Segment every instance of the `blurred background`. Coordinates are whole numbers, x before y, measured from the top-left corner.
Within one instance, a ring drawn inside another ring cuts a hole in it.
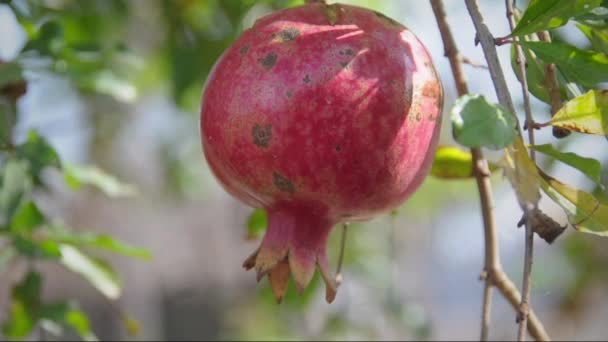
[[[249,209],[225,193],[211,175],[201,151],[198,126],[201,91],[210,68],[223,50],[259,17],[272,10],[301,4],[302,0],[13,0],[11,6],[0,4],[0,60],[9,61],[18,57],[27,70],[28,92],[18,103],[20,116],[15,137],[23,140],[29,128],[36,128],[56,147],[65,162],[94,164],[138,188],[137,197],[112,199],[94,190],[71,192],[49,175],[53,191],[43,199],[44,210],[64,219],[70,226],[107,233],[152,251],[151,262],[111,257],[124,283],[124,293],[114,307],[79,277],[50,264],[43,267],[46,278],[44,298],[77,298],[90,316],[94,330],[101,339],[174,340],[246,339],[257,340],[363,340],[428,339],[471,340],[479,337],[483,283],[478,279],[483,263],[483,237],[475,180],[446,181],[429,177],[417,193],[394,214],[351,226],[346,249],[343,284],[333,305],[324,303],[324,289],[317,279],[302,297],[296,294],[292,284],[282,306],[275,303],[266,280],[256,284],[254,273],[242,270],[241,263],[260,243],[246,237]],[[554,339],[605,340],[608,335],[608,241],[569,229],[552,246],[537,238],[532,293],[532,305]],[[347,3],[376,9],[406,25],[426,44],[444,81],[446,116],[456,96],[453,81],[429,2],[423,1],[342,0]],[[520,287],[523,261],[523,230],[515,227],[521,213],[508,182],[498,173],[493,178],[502,262],[507,273]],[[462,1],[444,1],[460,52],[475,62],[484,63],[481,48],[474,45],[474,30]],[[505,300],[495,293],[491,333],[492,339],[514,339],[516,335],[515,313]],[[607,163],[608,142],[601,137],[573,135],[556,144]],[[479,1],[493,35],[502,36],[509,32],[504,8],[495,1]],[[575,170],[540,158],[542,167],[557,178],[591,191],[594,186]],[[481,93],[497,101],[486,69],[465,66],[471,93]],[[516,105],[522,109],[521,92],[510,65],[509,46],[498,49]],[[9,288],[18,276],[6,273],[0,281],[0,319],[5,319]],[[141,323],[139,336],[128,336],[115,307],[125,310]],[[568,25],[558,30],[562,38],[584,47],[583,35]],[[330,261],[336,267],[340,229],[335,229],[330,242]],[[560,209],[543,200],[544,211],[565,224],[566,218]],[[548,107],[535,99],[534,112],[540,122],[548,117]],[[448,120],[443,121],[442,144],[454,145]],[[538,131],[538,143],[554,142],[550,129]]]

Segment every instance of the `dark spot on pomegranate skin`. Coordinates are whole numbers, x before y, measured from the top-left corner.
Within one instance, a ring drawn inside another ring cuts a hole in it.
[[[246,54],[249,49],[249,47],[250,46],[246,45],[242,47],[241,48],[239,51],[241,55],[242,55]]]
[[[293,184],[290,180],[276,172],[273,172],[273,178],[274,184],[279,190],[292,194],[295,192],[295,188]]]
[[[354,51],[350,48],[348,48],[344,50],[340,50],[339,53],[341,55],[353,56],[354,55]]]
[[[336,152],[340,152],[342,149],[340,145],[336,145],[335,148]]]
[[[311,82],[311,80],[308,74],[306,75],[305,76],[303,80],[303,82],[307,83],[307,84]]]
[[[348,64],[348,62],[340,62],[340,64],[342,68],[346,68]]]
[[[267,148],[269,146],[272,135],[272,125],[268,124],[263,126],[256,123],[252,128],[253,143],[259,147],[263,148]]]
[[[273,67],[276,63],[277,59],[277,55],[274,53],[269,53],[264,57],[259,59],[259,61],[266,70],[267,68],[267,70]]]
[[[286,28],[278,33],[278,35],[281,41],[284,42],[295,40],[296,38],[300,36],[300,32],[297,28],[289,27],[290,28]]]
[[[292,98],[293,97],[293,93],[290,91],[286,91],[286,93],[285,93],[288,98]]]
[[[422,91],[422,95],[426,97],[437,98],[441,95],[441,92],[439,86],[436,82],[428,82],[423,86]]]

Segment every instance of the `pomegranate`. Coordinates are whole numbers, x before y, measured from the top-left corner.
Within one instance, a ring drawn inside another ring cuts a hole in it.
[[[365,220],[398,206],[419,187],[429,170],[438,138],[443,102],[443,90],[428,52],[412,32],[395,21],[374,11],[354,6],[316,2],[274,12],[261,18],[226,50],[216,63],[207,80],[203,93],[201,113],[201,128],[203,151],[212,172],[228,192],[250,206],[266,208],[269,219],[268,229],[259,248],[243,264],[246,269],[255,268],[258,281],[267,274],[278,303],[283,298],[291,275],[300,294],[306,288],[318,267],[326,285],[326,300],[331,303],[336,294],[336,284],[328,266],[325,243],[333,226],[340,222]]]

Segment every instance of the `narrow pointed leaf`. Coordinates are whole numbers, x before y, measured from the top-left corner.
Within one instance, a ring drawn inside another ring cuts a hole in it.
[[[541,145],[532,145],[530,148],[547,155],[573,167],[580,171],[593,181],[599,184],[601,183],[601,163],[593,158],[588,158],[580,156],[578,154],[570,152],[562,152],[556,149],[550,144],[545,144]]]
[[[136,195],[136,190],[133,186],[123,183],[113,176],[94,166],[64,165],[64,177],[67,184],[73,189],[78,189],[85,185],[91,185],[99,189],[109,196],[114,197],[126,197]]]
[[[88,256],[75,247],[67,244],[62,244],[60,248],[62,256],[61,259],[62,264],[72,271],[81,275],[85,278],[96,288],[103,294],[110,299],[117,299],[121,293],[121,288],[116,275],[108,264]]]
[[[560,42],[527,42],[523,41],[519,43],[524,47],[533,50],[537,57],[548,63],[555,63],[568,79],[575,81],[587,87],[594,87],[598,84],[604,82],[608,82],[608,55],[590,50],[582,50],[568,44]]]
[[[566,24],[571,17],[587,13],[601,5],[602,0],[532,0],[528,5],[521,19],[511,34],[511,36],[524,35],[544,30],[552,29],[560,27]]]

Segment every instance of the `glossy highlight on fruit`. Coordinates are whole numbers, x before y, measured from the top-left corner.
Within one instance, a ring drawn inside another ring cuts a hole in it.
[[[428,52],[412,32],[393,20],[372,10],[341,4],[313,3],[274,12],[261,18],[226,50],[217,62],[207,80],[203,94],[200,123],[204,155],[214,175],[229,193],[250,206],[266,208],[269,219],[268,229],[259,248],[244,263],[245,269],[256,269],[258,280],[267,275],[278,302],[284,297],[290,275],[300,293],[306,288],[318,267],[326,285],[326,300],[332,302],[336,294],[336,284],[328,266],[326,244],[330,229],[339,222],[365,220],[397,207],[416,190],[429,172],[438,138],[443,104],[443,90]]]

